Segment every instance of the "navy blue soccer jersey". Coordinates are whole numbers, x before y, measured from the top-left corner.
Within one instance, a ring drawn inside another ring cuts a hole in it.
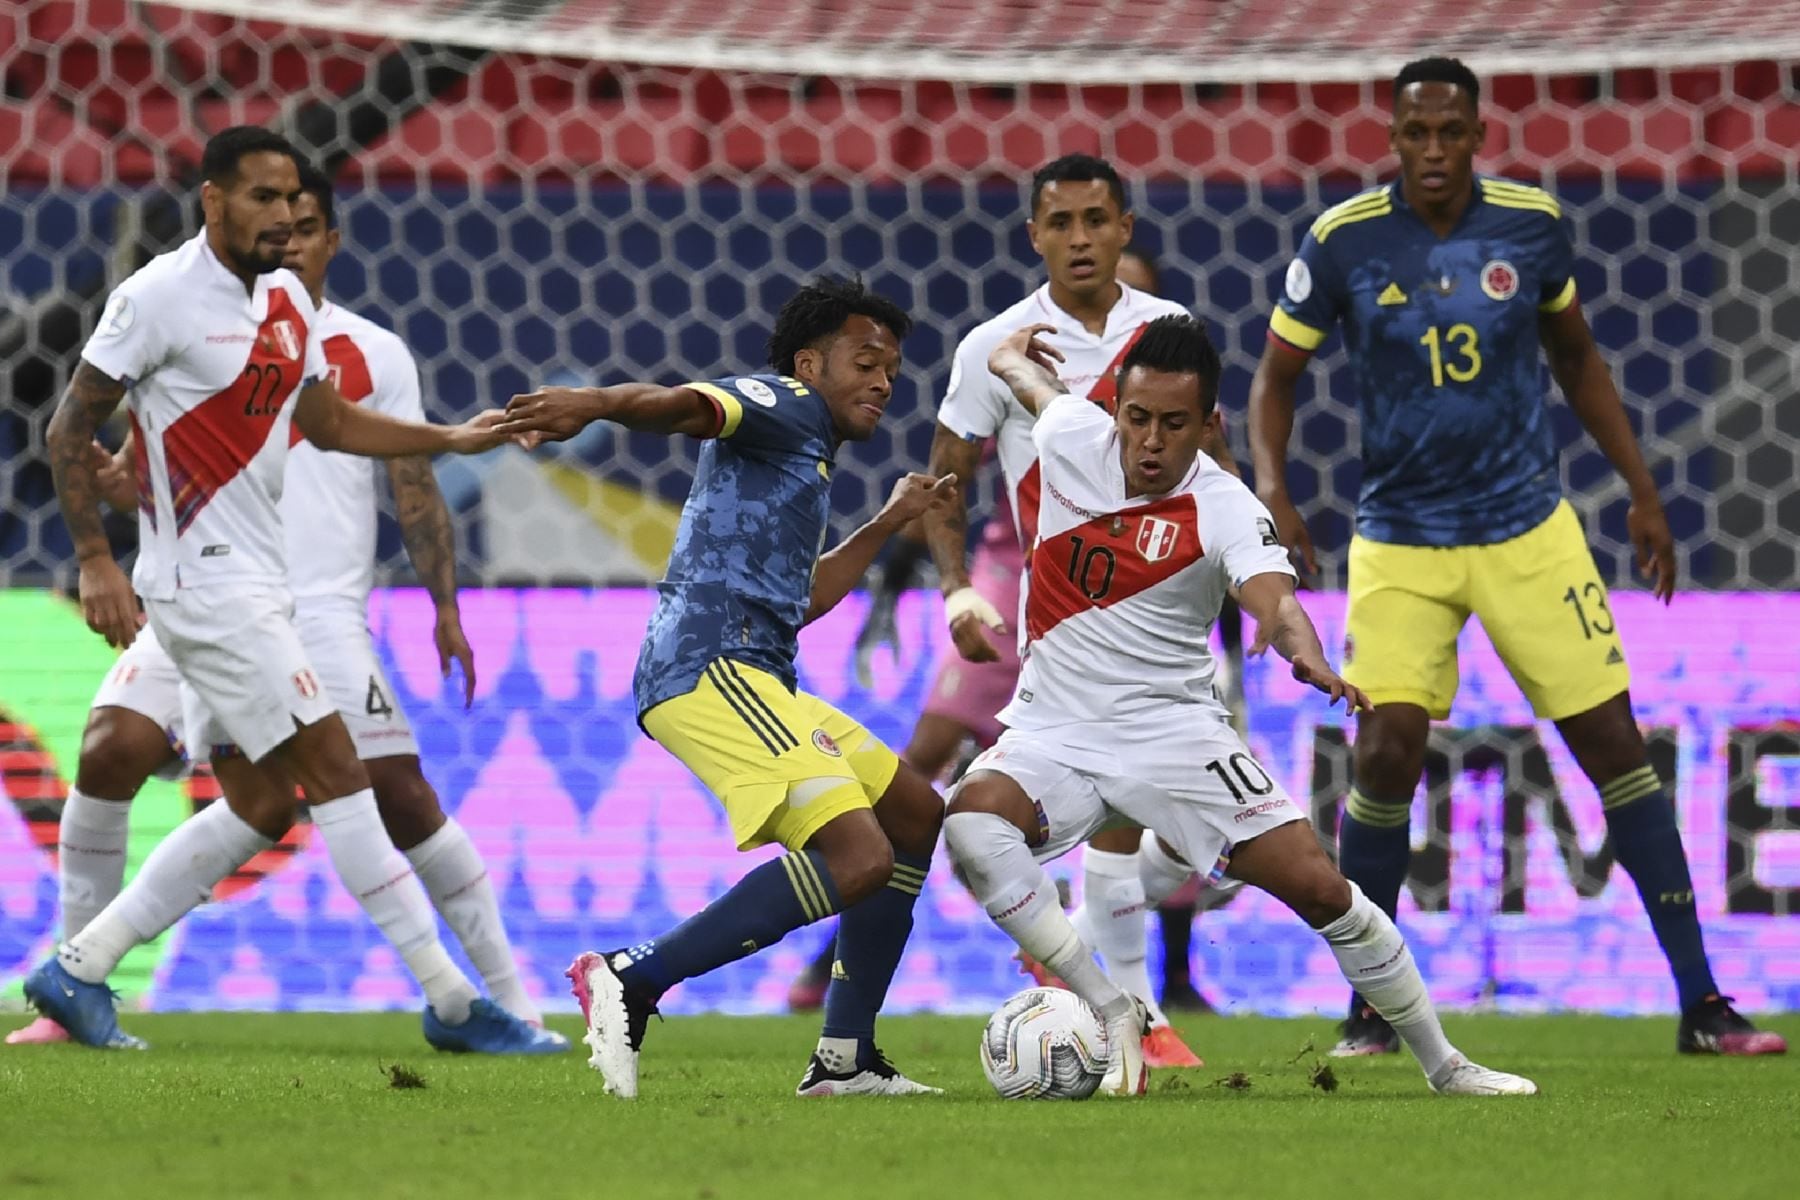
[[[1397,183],[1365,192],[1325,212],[1312,226],[1288,272],[1270,327],[1271,336],[1302,352],[1316,351],[1335,323],[1342,326],[1359,405],[1363,467],[1356,526],[1360,535],[1373,541],[1430,546],[1488,544],[1514,537],[1547,519],[1561,495],[1555,438],[1541,382],[1539,316],[1562,311],[1575,301],[1572,240],[1556,200],[1540,188],[1478,175],[1471,204],[1453,231],[1441,240],[1405,202]]]
[[[809,604],[814,571],[828,529],[830,481],[837,441],[833,421],[821,395],[792,377],[755,374],[686,385],[710,398],[720,411],[720,432],[703,447],[633,680],[638,714],[694,689],[708,663],[720,656],[761,668],[795,688],[797,637]]]

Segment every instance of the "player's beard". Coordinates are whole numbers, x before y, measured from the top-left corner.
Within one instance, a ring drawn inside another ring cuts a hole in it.
[[[229,252],[236,268],[247,273],[264,274],[280,269],[284,264],[286,252],[285,245],[277,246],[265,241],[259,235],[247,248],[229,247]]]

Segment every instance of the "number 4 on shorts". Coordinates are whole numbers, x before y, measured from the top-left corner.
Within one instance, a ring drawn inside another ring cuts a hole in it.
[[[385,696],[381,689],[377,678],[371,675],[366,698],[366,713],[371,716],[388,717],[392,715],[394,711],[393,705]]]

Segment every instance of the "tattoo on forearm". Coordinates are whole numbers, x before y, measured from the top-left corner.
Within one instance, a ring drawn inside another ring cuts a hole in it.
[[[429,458],[411,457],[391,460],[390,471],[397,517],[406,551],[417,575],[435,603],[442,606],[455,600],[457,592],[455,570],[455,535],[446,504],[437,485]]]
[[[110,553],[101,513],[102,492],[89,456],[94,435],[115,410],[126,392],[123,385],[84,361],[79,364],[54,413],[47,432],[47,449],[55,487],[66,524],[79,559]]]
[[[935,477],[954,472],[958,477],[961,492],[955,501],[944,506],[925,519],[926,542],[941,580],[961,579],[966,575],[968,520],[966,490],[979,463],[979,446],[941,428],[933,440],[929,469]]]

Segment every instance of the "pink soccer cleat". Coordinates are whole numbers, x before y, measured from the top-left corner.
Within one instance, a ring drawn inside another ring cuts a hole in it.
[[[4,1040],[6,1044],[13,1045],[66,1043],[72,1040],[68,1032],[60,1025],[50,1018],[40,1016],[27,1025],[8,1034]]]

